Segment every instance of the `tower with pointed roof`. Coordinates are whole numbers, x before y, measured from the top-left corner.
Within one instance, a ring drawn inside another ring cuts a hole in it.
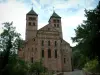
[[[61,39],[62,37],[63,39],[62,32],[61,19],[61,18],[54,10],[53,13],[49,20],[49,24],[53,26],[51,27],[53,27],[59,31]]]
[[[35,37],[36,37],[38,25],[38,15],[33,9],[33,7],[26,15],[26,40],[29,40]]]

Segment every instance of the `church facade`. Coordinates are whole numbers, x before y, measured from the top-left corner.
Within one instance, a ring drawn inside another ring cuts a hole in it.
[[[20,58],[24,59],[24,60],[32,63],[36,61],[40,61],[42,59],[43,64],[48,70],[53,71],[58,71],[63,72],[72,71],[71,59],[72,57],[72,50],[70,44],[63,39],[62,31],[62,27],[61,18],[57,13],[53,12],[53,13],[49,20],[49,23],[43,27],[39,29],[38,28],[38,15],[32,8],[26,15],[26,31],[25,42],[24,46],[22,50],[18,51],[18,54]]]

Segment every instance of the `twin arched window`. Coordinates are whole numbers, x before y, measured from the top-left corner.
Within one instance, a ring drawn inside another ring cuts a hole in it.
[[[61,21],[59,20],[54,19],[53,22],[55,23],[59,23]]]
[[[34,17],[29,17],[28,20],[36,20],[36,18]]]
[[[47,53],[48,51],[48,58],[51,58],[51,49],[48,49]],[[54,53],[54,57],[57,58],[57,50],[55,50]],[[44,58],[44,50],[42,49],[41,55],[42,53],[42,58]]]
[[[30,22],[28,22],[28,25],[31,26],[35,26],[36,25],[34,21],[33,24]]]
[[[54,27],[59,27],[59,24],[54,24]]]

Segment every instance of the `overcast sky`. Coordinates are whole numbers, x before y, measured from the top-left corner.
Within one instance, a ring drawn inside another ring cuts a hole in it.
[[[98,3],[99,0],[0,0],[0,32],[2,31],[1,29],[3,21],[4,22],[9,22],[13,21],[13,25],[16,26],[16,30],[20,33],[21,33],[23,39],[25,39],[25,35],[26,19],[26,13],[27,13],[31,10],[32,6],[32,2],[33,3],[33,7],[34,11],[38,14],[39,21],[38,22],[38,27],[39,27],[38,29],[46,25],[47,24],[49,19],[53,12],[53,6],[55,11],[59,16],[63,17],[62,18],[62,24],[63,36],[66,41],[72,45],[70,46],[72,46],[76,45],[72,43],[71,37],[74,37],[75,35],[74,29],[80,24],[81,24],[84,19],[87,19],[84,16],[84,11],[85,7],[87,9],[91,9],[95,8]]]

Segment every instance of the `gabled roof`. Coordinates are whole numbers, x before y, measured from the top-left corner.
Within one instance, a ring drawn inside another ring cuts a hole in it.
[[[50,18],[61,18],[56,12],[55,14],[55,10]]]
[[[38,16],[38,15],[33,9],[33,8],[26,14],[29,15],[34,15]]]
[[[61,44],[66,44],[70,46],[70,44],[62,38],[61,39],[63,43]]]
[[[55,31],[58,32],[58,30],[57,30],[49,24],[46,25],[38,30],[39,31],[49,31],[47,30],[51,31]]]

